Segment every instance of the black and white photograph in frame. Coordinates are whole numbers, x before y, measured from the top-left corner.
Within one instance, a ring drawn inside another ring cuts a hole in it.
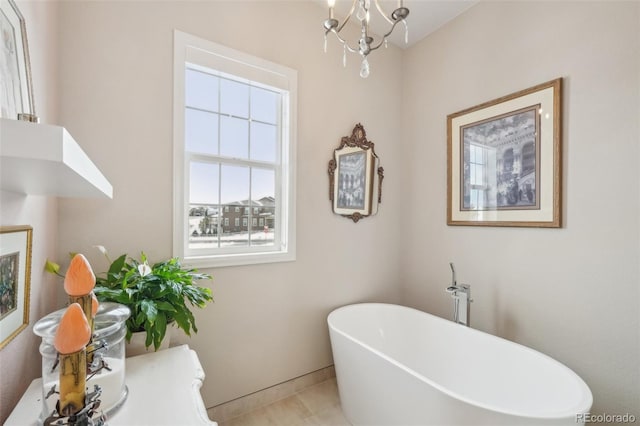
[[[329,183],[329,198],[332,204],[332,209],[334,213],[350,219],[356,224],[360,219],[376,214],[382,199],[382,182],[384,178],[384,169],[380,166],[378,157],[375,152],[374,143],[366,139],[366,133],[362,124],[358,123],[354,128],[351,135],[342,137],[338,148],[334,149],[333,156],[328,165]]]
[[[365,152],[356,152],[339,156],[338,173],[338,191],[337,207],[345,209],[354,209],[361,210],[365,208],[366,172],[367,161]]]
[[[539,113],[540,105],[533,105],[522,110],[467,125],[462,127],[463,176],[461,192],[462,210],[479,210],[539,208],[539,199],[537,190],[539,173]]]
[[[447,115],[447,225],[560,228],[562,218],[562,77]]]

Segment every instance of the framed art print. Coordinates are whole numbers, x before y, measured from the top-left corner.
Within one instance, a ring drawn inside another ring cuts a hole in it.
[[[448,208],[447,225],[507,226],[526,227],[561,227],[561,97],[562,79],[557,79],[447,116],[448,132]]]
[[[370,216],[376,213],[378,205],[381,201],[381,185],[384,170],[379,165],[379,160],[374,150],[374,143],[367,140],[364,128],[361,124],[357,124],[350,137],[343,137],[339,147],[334,150],[334,157],[329,163],[329,170],[330,185],[329,196],[332,203],[334,213],[347,217],[357,222],[364,217]]]
[[[14,0],[0,0],[0,58],[0,117],[4,118],[17,119],[21,115],[35,115],[29,54],[25,22]]]
[[[9,227],[0,227],[0,349],[5,346],[29,324],[29,309],[31,262],[32,228],[28,226],[13,226]]]

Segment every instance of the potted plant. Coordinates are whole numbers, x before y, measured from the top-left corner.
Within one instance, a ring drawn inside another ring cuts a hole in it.
[[[96,283],[94,292],[100,302],[115,302],[128,306],[132,314],[126,322],[126,338],[129,342],[134,332],[146,332],[145,347],[153,346],[157,351],[166,335],[168,325],[173,323],[188,335],[198,331],[191,307],[203,308],[213,300],[211,289],[197,285],[197,281],[213,278],[210,275],[198,272],[194,269],[183,267],[178,258],[173,258],[150,265],[145,254],[141,252],[140,261],[123,254],[111,262],[104,247],[97,246],[110,263],[108,270],[103,276],[96,275]],[[46,270],[59,275],[59,265],[47,260]]]

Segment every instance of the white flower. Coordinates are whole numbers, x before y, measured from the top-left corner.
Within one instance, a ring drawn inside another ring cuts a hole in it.
[[[102,254],[106,256],[107,255],[107,251],[105,247],[101,245],[94,245],[93,247],[97,248]]]
[[[138,268],[139,274],[143,277],[148,275],[152,272],[151,268],[146,261],[145,262],[139,265],[138,264]]]

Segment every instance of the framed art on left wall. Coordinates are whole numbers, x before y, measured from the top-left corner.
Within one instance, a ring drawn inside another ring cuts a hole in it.
[[[14,0],[0,0],[0,117],[12,119],[25,119],[29,121],[35,121],[35,111],[33,97],[31,72],[26,28],[24,19],[19,10]]]
[[[26,327],[29,323],[30,282],[31,272],[32,238],[32,226],[8,226],[0,228],[0,350],[4,347]]]

